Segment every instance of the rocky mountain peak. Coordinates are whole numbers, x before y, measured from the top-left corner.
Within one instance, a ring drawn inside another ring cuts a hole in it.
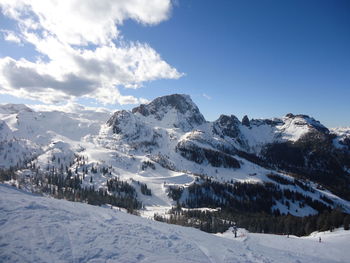
[[[250,125],[250,121],[247,115],[245,115],[242,119],[242,125],[249,127]]]
[[[172,108],[183,114],[187,113],[189,111],[196,112],[194,113],[199,113],[199,111],[198,107],[194,104],[189,95],[181,94],[171,94],[173,95],[168,95],[156,98],[154,100],[147,104],[141,104],[140,106],[136,107],[132,110],[133,113],[137,113],[137,112],[144,116],[147,116],[152,114],[156,116],[159,111],[159,110],[163,110],[163,108]]]
[[[287,113],[284,118],[284,122],[290,123],[295,126],[299,126],[300,127],[305,126],[315,130],[319,132],[328,134],[329,132],[328,128],[327,128],[318,121],[308,115],[300,114],[295,115],[291,113]]]
[[[172,127],[181,128],[186,131],[191,130],[192,128],[205,122],[205,119],[197,107],[188,95],[180,94],[174,94],[170,95],[159,97],[147,104],[142,104],[132,110],[132,113],[141,115],[144,117],[153,117],[155,120],[162,121],[166,119],[168,124],[170,123],[174,126]]]
[[[236,138],[240,135],[240,131],[239,127],[241,123],[240,122],[236,116],[232,115],[228,116],[229,115],[221,115],[218,120],[215,121],[213,126],[214,128],[214,132],[217,134],[227,136],[232,138]]]

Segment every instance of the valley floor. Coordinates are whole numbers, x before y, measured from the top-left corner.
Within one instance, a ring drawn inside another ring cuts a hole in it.
[[[240,230],[236,240],[230,232],[213,235],[194,229],[166,224],[127,214],[114,209],[42,197],[27,193],[7,185],[0,184],[0,262],[149,262],[296,262],[349,262],[350,254],[348,247],[350,240],[350,231],[338,230],[332,233],[319,233],[306,237],[299,238],[264,234],[255,234]],[[320,235],[323,242],[318,242]]]

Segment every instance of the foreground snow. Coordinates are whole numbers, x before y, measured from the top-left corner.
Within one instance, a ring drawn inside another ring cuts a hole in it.
[[[350,240],[350,232],[339,230],[333,233],[320,233],[304,238],[290,237],[262,234],[255,234],[239,232],[239,237],[234,239],[231,232],[215,235],[208,234],[195,229],[169,225],[126,214],[113,209],[96,207],[84,204],[36,196],[5,185],[0,185],[0,262],[202,262],[347,262],[350,257],[350,252],[347,248]],[[322,235],[322,243],[318,242],[318,235]]]

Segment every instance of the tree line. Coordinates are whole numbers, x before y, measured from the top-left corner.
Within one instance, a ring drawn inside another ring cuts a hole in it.
[[[176,224],[195,227],[207,232],[222,232],[228,229],[235,222],[241,227],[245,228],[252,232],[260,232],[282,234],[307,235],[314,231],[320,231],[331,230],[342,225],[345,229],[349,229],[350,217],[339,208],[334,208],[334,201],[323,195],[319,196],[322,201],[313,199],[309,196],[302,193],[281,187],[273,183],[252,183],[228,182],[224,183],[211,180],[209,177],[202,177],[187,188],[171,186],[168,190],[168,196],[172,198],[176,201],[177,205],[169,211],[169,215],[165,217],[159,215],[155,215],[155,220]],[[277,202],[281,203],[289,210],[293,202],[300,209],[308,206],[316,210],[319,214],[302,217],[294,216],[287,212],[281,212],[276,206]],[[270,178],[285,185],[288,184],[301,187],[304,191],[315,192],[312,188],[305,183],[299,180],[289,180],[277,175],[270,176]],[[207,207],[215,210],[201,211],[200,207]]]

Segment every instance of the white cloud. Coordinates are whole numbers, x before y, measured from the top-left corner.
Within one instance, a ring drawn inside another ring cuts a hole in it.
[[[207,99],[210,100],[212,99],[212,97],[204,93],[203,92],[202,96]]]
[[[171,10],[171,0],[101,0],[97,1],[91,0],[80,1],[76,0],[64,1],[48,0],[44,1],[34,0],[1,0],[0,6],[3,13],[18,22],[21,38],[32,44],[43,57],[35,61],[29,61],[25,59],[17,60],[8,57],[0,59],[0,93],[6,93],[32,99],[37,99],[50,103],[65,100],[71,100],[77,97],[86,97],[93,98],[103,103],[118,103],[123,104],[138,103],[142,101],[132,96],[122,96],[116,87],[137,88],[141,86],[143,82],[159,79],[177,79],[183,75],[164,61],[156,51],[146,44],[122,41],[118,27],[126,19],[133,19],[143,24],[153,25],[167,19]]]
[[[55,111],[59,111],[67,113],[85,113],[89,111],[92,112],[98,112],[102,113],[111,114],[115,111],[113,110],[101,107],[90,107],[76,103],[70,102],[68,102],[68,103],[60,105],[48,104],[25,105],[28,107],[36,111],[50,111],[48,112]]]
[[[160,23],[168,18],[172,7],[170,0],[76,0],[63,0],[59,1],[55,0],[2,0],[0,4],[4,14],[18,21],[20,25],[27,30],[35,30],[40,29],[55,36],[58,40],[68,44],[79,45],[87,45],[88,43],[99,44],[106,44],[117,37],[119,32],[116,26],[122,24],[125,19],[133,19],[141,23],[151,25]]]
[[[21,39],[12,31],[6,30],[2,30],[2,31],[4,34],[4,40],[11,42],[13,42],[19,44],[21,43]]]

